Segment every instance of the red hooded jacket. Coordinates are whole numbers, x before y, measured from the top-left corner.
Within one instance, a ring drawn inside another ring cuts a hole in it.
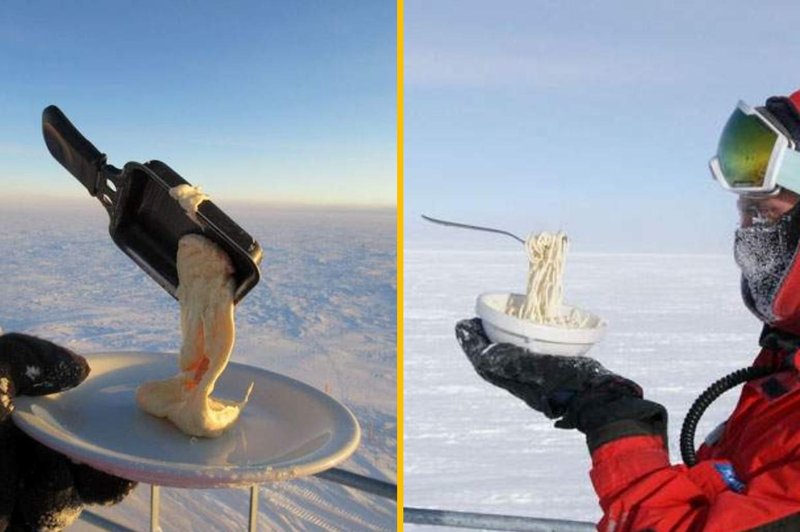
[[[800,530],[800,371],[800,350],[794,356],[796,367],[746,384],[736,408],[713,443],[707,442],[698,450],[698,463],[690,468],[683,465],[670,465],[668,453],[660,436],[631,436],[605,443],[593,452],[591,478],[605,515],[597,527],[602,531],[732,531],[757,529],[772,530]],[[754,364],[776,366],[787,352],[763,349]]]

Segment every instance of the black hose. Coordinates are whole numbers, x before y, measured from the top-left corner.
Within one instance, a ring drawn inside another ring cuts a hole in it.
[[[753,366],[737,370],[713,383],[694,401],[683,422],[680,435],[680,448],[683,461],[688,467],[696,464],[697,460],[694,444],[695,432],[700,419],[709,405],[725,392],[745,382],[767,376],[781,370],[768,366]]]

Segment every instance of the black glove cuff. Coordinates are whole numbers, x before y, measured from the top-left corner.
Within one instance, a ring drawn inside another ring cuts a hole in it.
[[[654,435],[661,436],[662,443],[666,449],[666,434],[660,428],[654,427],[652,423],[636,420],[621,420],[604,426],[594,430],[586,434],[586,440],[590,453],[592,453],[601,446],[612,441],[623,438],[633,436],[650,436]]]
[[[668,417],[666,409],[660,404],[643,399],[631,397],[623,397],[605,404],[594,404],[585,408],[579,413],[577,428],[586,435],[589,449],[591,453],[600,446],[611,441],[624,437],[642,435],[655,435],[660,436],[665,448],[667,444],[667,425]]]

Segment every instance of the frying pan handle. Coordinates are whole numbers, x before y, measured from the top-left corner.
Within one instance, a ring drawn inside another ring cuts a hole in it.
[[[106,156],[98,151],[73,125],[57,106],[52,105],[43,110],[42,120],[43,136],[48,149],[52,156],[65,168],[84,185],[92,196],[97,196],[99,174],[106,162]]]

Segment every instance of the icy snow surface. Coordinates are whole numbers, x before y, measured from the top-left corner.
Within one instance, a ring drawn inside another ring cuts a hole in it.
[[[236,307],[237,337],[232,360],[283,373],[323,390],[350,407],[362,427],[362,444],[354,456],[339,467],[383,480],[396,482],[396,328],[395,215],[393,210],[346,210],[219,204],[264,247],[261,283]],[[0,278],[0,322],[4,330],[37,334],[81,352],[132,350],[177,352],[180,341],[178,304],[114,246],[107,232],[107,216],[99,204],[88,198],[36,207],[0,201]],[[314,478],[264,486],[261,491],[259,529],[338,530],[390,530],[395,526],[395,506],[389,501]],[[187,490],[162,488],[161,522],[163,530],[242,530],[246,528],[249,490]],[[149,528],[149,486],[142,486],[119,506],[92,510],[138,531]]]
[[[549,421],[509,394],[480,380],[459,348],[452,328],[457,320],[474,315],[475,296],[484,291],[522,291],[525,282],[526,256],[512,244],[482,251],[480,245],[451,246],[456,233],[444,231],[439,246],[431,238],[416,247],[408,243],[405,250],[404,437],[405,504],[409,506],[591,521],[597,521],[601,514],[588,477],[590,462],[583,438],[578,432],[555,429]],[[635,380],[644,387],[646,397],[663,403],[670,413],[669,434],[672,460],[679,462],[678,433],[685,414],[696,396],[717,378],[749,363],[758,351],[759,323],[740,302],[738,271],[731,255],[582,254],[573,250],[567,258],[564,300],[598,314],[609,322],[606,337],[589,352],[609,368]],[[709,409],[697,429],[697,443],[732,411],[739,389],[728,392]]]

